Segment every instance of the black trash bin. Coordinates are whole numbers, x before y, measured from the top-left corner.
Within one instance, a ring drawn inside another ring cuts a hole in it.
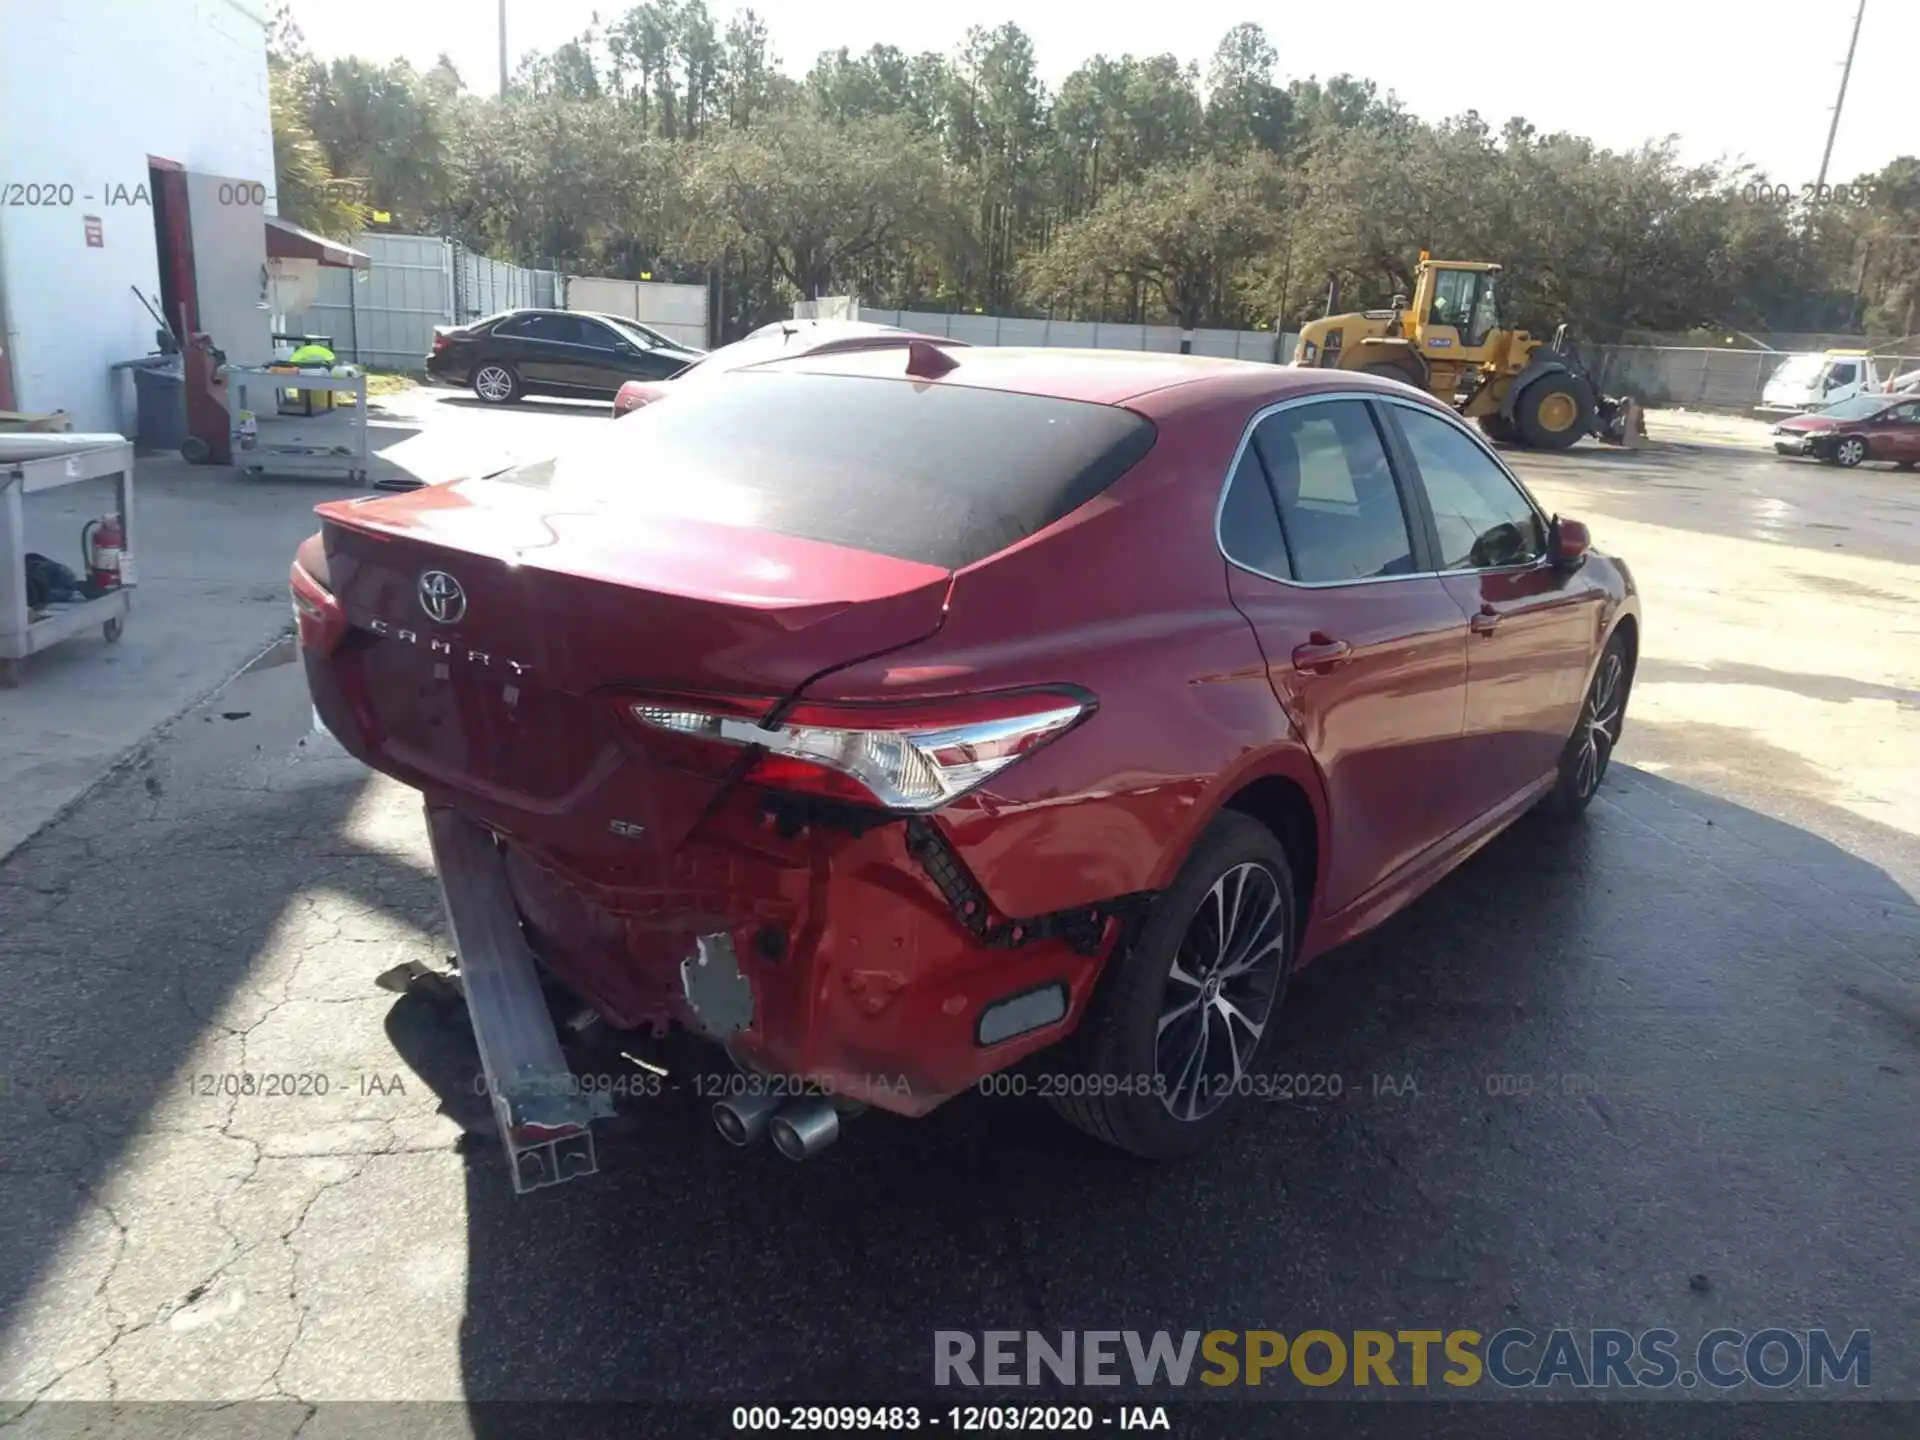
[[[153,355],[138,361],[122,362],[112,368],[131,370],[136,400],[136,449],[146,452],[177,452],[188,434],[183,369],[178,355]]]

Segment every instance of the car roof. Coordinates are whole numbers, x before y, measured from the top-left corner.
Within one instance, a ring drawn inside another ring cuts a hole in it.
[[[1420,395],[1404,383],[1344,370],[1300,369],[1260,362],[1156,352],[1038,347],[972,347],[949,356],[959,363],[939,377],[914,378],[1120,406],[1160,392],[1256,395],[1269,392],[1308,392],[1327,389],[1376,389],[1386,393]],[[781,370],[893,377],[906,375],[906,350],[891,348],[798,356],[778,363]]]

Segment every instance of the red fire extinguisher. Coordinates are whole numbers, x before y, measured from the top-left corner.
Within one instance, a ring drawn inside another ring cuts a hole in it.
[[[120,517],[115,513],[87,522],[82,531],[82,549],[91,585],[100,590],[120,587],[122,570],[121,559],[124,540]]]

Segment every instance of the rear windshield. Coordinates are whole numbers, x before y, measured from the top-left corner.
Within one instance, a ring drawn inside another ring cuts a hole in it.
[[[1155,429],[1145,418],[1117,407],[952,385],[855,376],[745,371],[723,375],[595,429],[556,457],[504,471],[494,479],[547,489],[559,500],[590,505],[616,523],[641,524],[651,514],[751,527],[949,568],[962,567],[1028,537],[1104,490],[1152,448]]]

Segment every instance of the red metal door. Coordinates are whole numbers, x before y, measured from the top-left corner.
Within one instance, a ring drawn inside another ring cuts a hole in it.
[[[1554,769],[1584,696],[1584,674],[1597,644],[1600,592],[1548,562],[1549,523],[1528,494],[1477,436],[1452,417],[1422,406],[1384,406],[1412,471],[1413,493],[1426,514],[1443,583],[1470,624],[1463,755],[1473,815],[1488,813]]]
[[[1302,588],[1230,567],[1230,593],[1256,630],[1273,688],[1323,774],[1329,806],[1330,853],[1325,859],[1324,905],[1333,914],[1355,900],[1465,819],[1461,747],[1466,679],[1466,620],[1439,580],[1425,577],[1340,587]]]
[[[169,325],[175,327],[183,344],[200,328],[189,207],[187,176],[178,163],[149,156],[162,310]]]
[[[1920,400],[1899,405],[1881,414],[1871,428],[1869,439],[1869,458],[1908,464],[1920,463]]]
[[[1470,622],[1464,757],[1475,785],[1477,813],[1494,809],[1521,789],[1554,770],[1584,698],[1585,672],[1597,646],[1601,595],[1574,576],[1554,571],[1544,561],[1522,568],[1448,574],[1442,580]]]
[[[1255,630],[1274,690],[1322,772],[1329,804],[1329,854],[1323,858],[1323,905],[1330,914],[1350,904],[1470,817],[1467,781],[1460,763],[1468,639],[1465,615],[1424,563],[1376,421],[1365,401],[1346,398],[1279,406],[1254,427],[1235,465],[1218,521],[1231,598]]]

